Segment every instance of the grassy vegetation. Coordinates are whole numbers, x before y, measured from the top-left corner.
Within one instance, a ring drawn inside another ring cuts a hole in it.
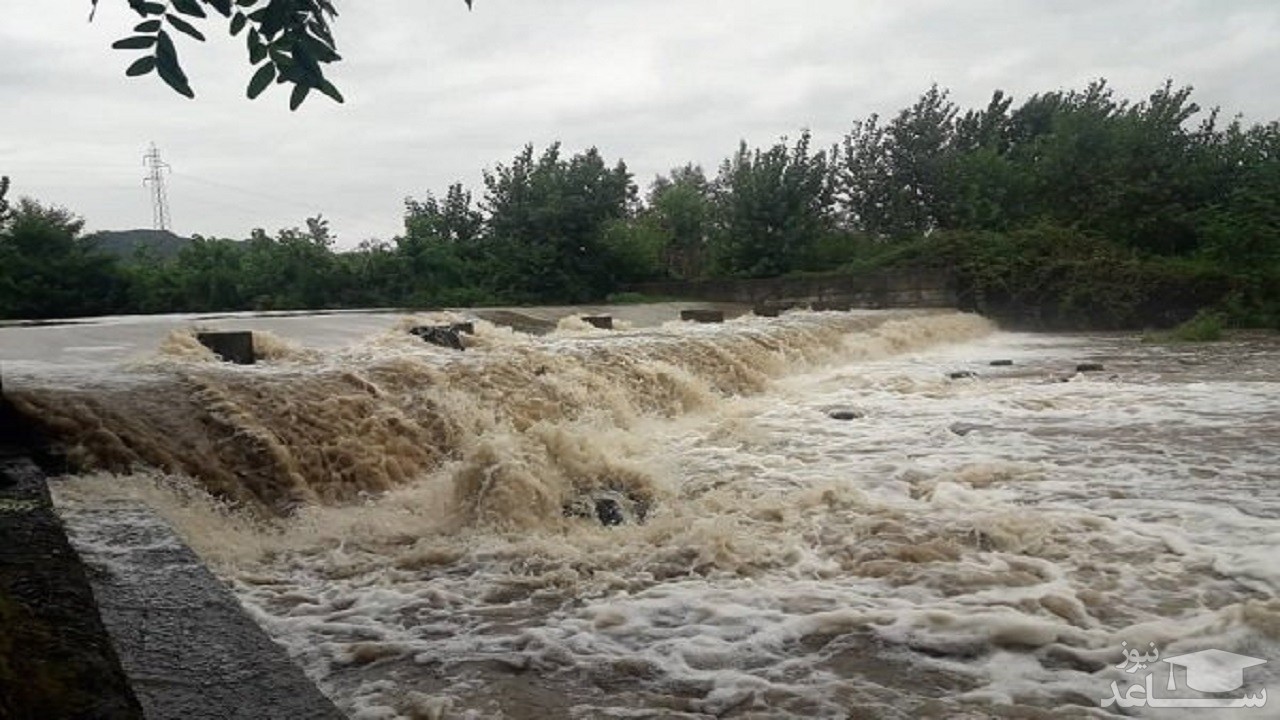
[[[952,231],[887,245],[867,253],[844,268],[852,274],[871,273],[886,269],[936,268],[949,270],[954,276],[960,306],[1021,325],[1049,329],[1118,329],[1148,327],[1169,328],[1187,322],[1187,329],[1178,331],[1189,338],[1210,336],[1216,322],[1218,329],[1230,327],[1280,328],[1280,272],[1274,269],[1236,270],[1204,258],[1160,256],[1073,229],[1045,223],[1006,231]]]
[[[1151,342],[1211,342],[1221,340],[1224,334],[1225,324],[1224,318],[1220,313],[1202,310],[1193,317],[1168,331],[1164,332],[1149,333],[1144,336],[1144,341]]]

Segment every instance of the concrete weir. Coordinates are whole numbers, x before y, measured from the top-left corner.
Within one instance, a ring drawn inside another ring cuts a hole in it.
[[[272,640],[249,618],[229,589],[210,573],[165,522],[144,506],[122,502],[55,510],[44,471],[32,460],[40,446],[26,422],[0,396],[0,718],[7,720],[335,720],[344,717]]]
[[[90,579],[103,622],[118,653],[123,670],[148,719],[337,719],[344,717],[272,640],[248,617],[230,590],[211,574],[165,522],[144,505],[117,500],[90,508],[66,509],[64,516],[72,529],[73,544],[90,570]]]

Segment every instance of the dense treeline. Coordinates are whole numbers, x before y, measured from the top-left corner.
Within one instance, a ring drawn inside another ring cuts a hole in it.
[[[946,266],[955,271],[965,303],[983,309],[1035,315],[1048,324],[1130,325],[1176,319],[1210,305],[1242,324],[1280,325],[1280,123],[1246,124],[1197,107],[1189,89],[1167,83],[1141,102],[1122,100],[1101,80],[1082,89],[1036,94],[1019,103],[999,91],[980,109],[961,109],[937,86],[893,117],[860,119],[836,146],[816,149],[808,132],[761,149],[742,144],[711,176],[694,164],[675,168],[640,192],[624,162],[609,163],[594,149],[568,156],[557,144],[537,153],[532,146],[487,172],[477,193],[456,183],[444,193],[406,201],[403,235],[339,253],[322,218],[271,236],[258,229],[245,241],[197,238],[171,261],[143,253],[119,263],[97,252],[72,214],[21,199],[0,222],[0,315],[11,317],[65,316],[97,313],[591,301],[641,280],[768,276],[801,272],[856,271],[888,266]]]

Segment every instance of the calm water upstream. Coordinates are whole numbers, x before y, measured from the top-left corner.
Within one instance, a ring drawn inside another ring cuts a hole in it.
[[[482,321],[464,354],[428,346],[402,331],[410,321],[390,313],[203,320],[206,324],[259,329],[266,361],[250,368],[218,364],[184,331],[196,318],[114,319],[84,325],[0,329],[6,391],[70,440],[69,454],[97,471],[58,482],[58,503],[81,541],[94,531],[76,509],[126,498],[145,503],[176,528],[328,695],[353,718],[766,718],[1280,717],[1280,696],[1260,708],[1215,710],[1101,702],[1154,672],[1156,696],[1235,699],[1280,687],[1280,338],[1257,335],[1209,345],[1146,345],[1134,337],[1009,334],[974,316],[945,312],[800,313],[706,325],[667,323],[672,307],[617,309],[632,327],[608,333],[566,318],[548,335],[525,334]],[[1263,659],[1232,692],[1195,693],[1179,669],[1177,689],[1166,692],[1169,665],[1156,659],[1128,673],[1123,648],[1166,657],[1212,649]],[[630,522],[611,528],[574,513],[603,497],[617,500]],[[1076,374],[1079,362],[1101,362],[1105,371]],[[835,408],[854,411],[852,421],[827,417]]]

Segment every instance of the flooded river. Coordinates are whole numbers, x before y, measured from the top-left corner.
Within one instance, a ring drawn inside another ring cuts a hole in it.
[[[1157,345],[1132,337],[1006,334],[977,316],[935,311],[804,312],[708,325],[672,323],[673,307],[613,308],[624,330],[596,330],[560,311],[508,313],[529,334],[481,319],[465,353],[428,346],[403,330],[415,322],[388,312],[307,317],[118,319],[83,325],[0,329],[6,392],[66,441],[69,456],[94,471],[57,482],[56,494],[73,533],[92,535],[87,507],[128,498],[152,506],[225,580],[254,618],[352,718],[930,718],[1207,717],[1202,707],[1171,700],[1255,701],[1280,679],[1280,339],[1253,335],[1208,345]],[[245,368],[217,363],[186,330],[200,324],[258,329],[266,361]],[[1259,660],[1234,683],[1230,665],[1176,665],[1159,660],[1211,649]],[[1262,706],[1215,710],[1213,717],[1280,717],[1280,696]],[[596,516],[604,501],[624,522],[605,527]]]

